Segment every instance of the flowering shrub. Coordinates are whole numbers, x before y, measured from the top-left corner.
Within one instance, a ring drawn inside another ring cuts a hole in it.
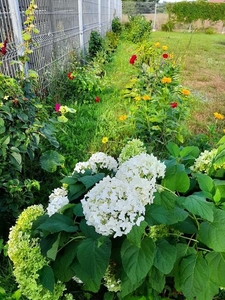
[[[173,143],[168,144],[169,157],[163,162],[147,152],[142,142],[137,139],[129,142],[122,150],[117,163],[115,159],[103,153],[95,153],[86,164],[77,164],[72,175],[62,179],[63,187],[53,191],[49,198],[49,204],[46,212],[39,206],[28,207],[20,216],[9,237],[9,254],[14,264],[16,278],[21,287],[21,292],[30,299],[40,299],[44,290],[55,299],[63,299],[66,282],[72,281],[74,296],[84,289],[98,298],[110,297],[110,299],[139,299],[149,295],[153,300],[180,294],[189,299],[202,299],[211,300],[225,284],[224,270],[225,266],[223,255],[225,251],[224,235],[225,227],[224,196],[225,154],[224,138],[219,141],[217,151],[211,157],[206,175],[204,168],[196,168],[196,164],[200,165],[200,160],[205,165],[205,159],[196,146],[180,147]],[[27,277],[32,279],[27,283]],[[32,256],[27,254],[32,251]]]
[[[129,100],[130,110],[128,117],[132,122],[136,130],[135,134],[151,144],[152,147],[158,150],[164,148],[168,141],[173,141],[183,143],[187,130],[183,125],[184,121],[189,117],[189,113],[192,102],[192,97],[190,91],[182,86],[179,81],[179,77],[180,67],[177,61],[175,61],[173,54],[168,52],[168,47],[159,43],[152,44],[151,42],[147,41],[141,44],[137,49],[135,57],[138,57],[134,65],[138,70],[138,75],[132,78],[123,93],[125,98]],[[131,61],[134,63],[134,59]]]

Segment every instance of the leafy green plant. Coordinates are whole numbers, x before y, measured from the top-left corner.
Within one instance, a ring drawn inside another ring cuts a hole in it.
[[[129,23],[124,28],[123,36],[128,40],[134,42],[132,43],[137,43],[141,42],[150,38],[152,28],[151,26],[151,22],[153,21],[147,21],[145,17],[141,15],[137,15],[135,16],[130,16],[129,19]]]
[[[189,299],[206,299],[211,300],[220,293],[220,289],[225,283],[223,254],[225,250],[224,237],[224,169],[224,137],[218,144],[215,155],[211,156],[211,160],[207,160],[207,170],[198,171],[195,167],[198,159],[204,167],[206,161],[196,146],[178,147],[174,142],[167,145],[169,155],[165,161],[160,161],[151,154],[147,154],[143,143],[134,139],[123,148],[118,158],[118,167],[115,159],[102,153],[96,153],[86,162],[77,164],[72,175],[63,179],[64,187],[55,190],[50,196],[49,206],[45,215],[43,208],[35,206],[27,208],[21,215],[11,232],[9,242],[9,255],[15,266],[15,274],[23,292],[32,293],[30,284],[25,288],[25,280],[21,263],[28,266],[34,279],[38,271],[38,280],[32,281],[37,286],[36,295],[44,288],[52,292],[59,288],[58,280],[66,283],[75,280],[74,285],[76,290],[83,289],[100,298],[107,297],[114,299],[164,299],[173,295],[179,295]],[[37,260],[37,254],[41,259],[46,263],[35,269],[31,267]],[[27,246],[22,249],[17,245],[26,239]],[[32,260],[23,254],[29,249],[32,253]],[[143,193],[147,182],[149,187],[147,193]],[[138,193],[138,197],[131,198],[132,193]],[[61,299],[63,292],[53,299]],[[94,201],[98,203],[96,211]]]
[[[102,50],[103,48],[103,39],[98,31],[92,31],[90,35],[88,50],[89,55],[91,59],[96,56],[97,52]]]
[[[120,17],[115,17],[114,19],[113,17],[112,24],[112,30],[115,34],[120,35],[122,31],[122,24],[119,18]]]

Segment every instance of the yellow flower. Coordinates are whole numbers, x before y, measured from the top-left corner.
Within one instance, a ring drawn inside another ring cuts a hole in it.
[[[9,96],[7,95],[5,96],[4,97],[3,99],[5,100],[8,100]]]
[[[103,137],[102,140],[103,145],[104,144],[108,142],[108,137]]]
[[[225,133],[225,129],[223,129],[224,135]]]
[[[136,101],[140,101],[141,99],[141,97],[140,96],[136,96],[135,99]]]
[[[162,50],[164,50],[164,51],[168,50],[168,46],[164,45],[163,47],[162,45]]]
[[[67,106],[60,106],[59,111],[60,111],[62,115],[66,114],[69,110]]]
[[[154,45],[156,46],[154,47],[160,47],[160,43],[158,42],[157,41]]]
[[[127,118],[127,116],[125,115],[121,115],[119,118],[120,121],[125,121]]]
[[[148,101],[146,100],[150,100],[150,96],[148,95],[144,95],[142,98],[142,99]]]
[[[173,53],[170,53],[169,55],[169,59],[173,59],[174,57]]]
[[[163,77],[161,80],[162,83],[171,83],[172,81],[172,79],[168,77]]]
[[[181,92],[182,94],[186,96],[190,95],[190,91],[186,89],[183,89]]]
[[[217,112],[214,112],[214,115],[215,119],[222,120],[224,120],[225,117],[223,117],[225,116]]]

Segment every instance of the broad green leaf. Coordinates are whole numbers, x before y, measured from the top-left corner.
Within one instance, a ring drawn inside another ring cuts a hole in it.
[[[93,281],[98,285],[100,285],[102,279],[108,266],[111,253],[111,243],[109,239],[108,238],[103,242],[99,243],[99,241],[95,239],[90,238],[86,238],[88,239],[83,240],[78,247],[77,256],[80,265],[90,278]]]
[[[17,117],[22,121],[25,123],[29,120],[28,115],[22,112],[21,112],[17,114]]]
[[[194,299],[196,296],[198,300],[198,297],[209,283],[209,271],[208,266],[206,261],[202,256],[201,254],[193,255],[193,254],[189,256],[182,259],[180,265],[180,279],[181,289],[184,295],[187,299]]]
[[[76,184],[69,185],[68,192],[68,197],[70,201],[73,200],[74,200],[85,194],[86,190],[87,191],[85,187],[82,183],[77,182]]]
[[[47,266],[44,266],[39,272],[39,279],[41,284],[48,290],[52,292],[53,292],[55,283],[54,273],[51,267]]]
[[[21,165],[22,159],[21,154],[16,152],[11,152],[10,156],[11,154],[11,157],[13,157],[18,165]]]
[[[51,172],[51,173],[56,171],[57,170],[57,166],[63,166],[65,159],[62,155],[57,152],[53,150],[50,150],[43,153],[42,154],[40,160],[41,165],[42,169],[47,170],[45,171]]]
[[[141,286],[144,281],[144,279],[136,283],[133,282],[126,274],[122,274],[121,279],[121,294],[122,300],[125,296],[129,295],[128,298],[130,299],[132,296],[128,294],[134,292],[137,288]]]
[[[79,226],[81,230],[81,231],[85,236],[86,237],[92,238],[93,239],[97,239],[101,237],[101,235],[97,233],[96,232],[94,227],[92,226],[87,225],[86,220],[84,219],[80,222]]]
[[[47,257],[52,260],[55,260],[57,255],[59,245],[60,239],[60,234],[58,234],[58,236],[56,240],[53,244],[51,248],[47,251]]]
[[[140,224],[140,226],[134,225],[131,230],[127,235],[127,240],[128,238],[129,242],[138,247],[142,246],[141,245],[141,241],[145,232],[146,226],[147,228],[148,223],[144,221],[143,220]]]
[[[178,207],[176,207],[171,210],[167,210],[165,207],[153,204],[151,205],[146,206],[145,220],[147,221],[150,226],[153,225],[163,224],[168,225],[175,224],[183,221],[188,217],[188,213],[182,209]]]
[[[31,40],[31,34],[24,32],[22,35],[24,41],[28,41]]]
[[[213,203],[207,202],[204,197],[203,197],[194,194],[187,197],[178,197],[178,201],[181,206],[186,209],[193,214],[199,216],[204,219],[211,221],[213,221],[213,207],[214,207]]]
[[[154,195],[154,204],[156,204],[160,206],[162,206],[168,210],[173,210],[174,207],[176,202],[177,196],[172,193],[172,192],[167,191],[163,191],[161,192],[156,192]]]
[[[166,147],[170,154],[174,157],[178,157],[180,153],[180,149],[179,149],[178,145],[172,142],[169,142],[166,146]]]
[[[187,174],[186,174],[184,165],[171,163],[172,164],[167,165],[166,172],[164,179],[162,181],[162,185],[171,190],[172,191],[176,191],[184,193],[189,190],[190,184],[190,180]]]
[[[83,211],[82,204],[80,203],[77,204],[76,203],[73,209],[73,212],[76,216],[81,217],[83,217],[84,216]]]
[[[5,132],[4,119],[2,118],[0,118],[0,134],[3,134]]]
[[[104,178],[105,174],[103,173],[99,173],[91,176],[85,176],[78,179],[78,181],[82,182],[86,188],[87,189],[91,188],[93,186],[98,182]]]
[[[160,271],[165,274],[169,274],[173,268],[176,260],[177,250],[176,252],[176,247],[172,245],[165,240],[163,239],[161,239],[157,241],[156,246],[156,252],[154,260],[154,266]]]
[[[138,247],[134,245],[128,240],[127,239],[123,242],[121,250],[121,258],[123,267],[127,275],[131,281],[135,284],[136,284],[142,280],[147,274],[151,268],[152,267],[155,254],[155,245],[152,239],[146,237],[142,241],[140,247]]]
[[[62,232],[60,231],[71,232],[75,232],[79,229],[78,228],[77,226],[74,226],[73,220],[70,218],[66,216],[56,213],[55,214],[48,218],[45,222],[38,226],[40,227],[36,228],[39,229],[53,233]]]
[[[155,267],[153,266],[148,274],[149,278],[148,280],[152,288],[158,292],[161,292],[163,289],[165,285],[166,280],[165,279],[165,273],[160,271]]]
[[[188,146],[183,148],[182,148],[180,152],[180,156],[183,158],[187,157],[189,160],[190,158],[194,159],[198,157],[200,152],[198,147],[194,146]]]
[[[197,178],[198,183],[202,191],[206,191],[207,192],[212,193],[213,190],[215,186],[214,183],[213,179],[207,175],[206,174],[196,173],[195,175]]]
[[[198,239],[210,248],[217,252],[225,252],[225,225],[224,227],[225,221],[225,211],[223,211],[218,209],[214,211],[214,221],[212,222],[204,222],[200,224],[199,236]]]
[[[223,150],[217,154],[213,161],[213,165],[221,167],[219,166],[221,166],[225,164],[225,149]]]
[[[190,234],[196,234],[198,231],[197,225],[191,217],[187,217],[185,220],[178,223],[172,225],[172,227],[180,232]]]
[[[208,263],[209,268],[210,276],[213,282],[217,284],[217,286],[224,287],[225,287],[225,253],[224,253],[211,252],[206,255],[206,260]]]

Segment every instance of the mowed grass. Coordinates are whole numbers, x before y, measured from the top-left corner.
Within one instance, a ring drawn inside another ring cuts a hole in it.
[[[190,127],[194,134],[199,133],[208,133],[208,129],[214,121],[213,111],[214,113],[216,111],[225,115],[225,35],[221,34],[208,34],[196,32],[191,33],[187,32],[152,32],[152,42],[158,42],[169,47],[168,51],[174,53],[175,57],[180,59],[182,63],[181,77],[183,85],[189,88],[199,101],[197,101],[196,105],[193,109],[192,117],[190,121]]]

